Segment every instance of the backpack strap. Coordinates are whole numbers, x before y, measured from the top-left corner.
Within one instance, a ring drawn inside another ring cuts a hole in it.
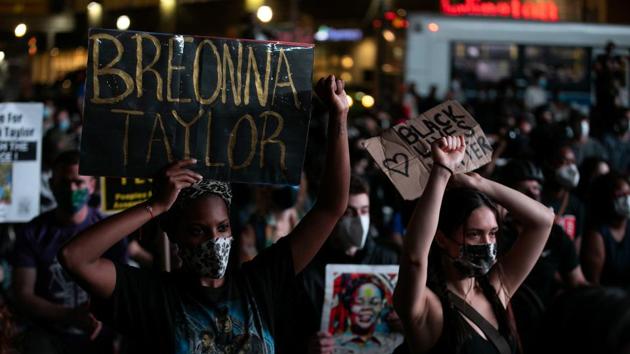
[[[447,291],[447,295],[452,302],[459,311],[476,325],[479,327],[486,337],[496,348],[500,354],[511,354],[512,352],[510,345],[497,329],[464,300],[450,291]]]

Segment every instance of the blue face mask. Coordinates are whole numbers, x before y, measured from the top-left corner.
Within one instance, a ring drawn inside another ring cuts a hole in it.
[[[71,125],[70,120],[64,120],[60,122],[59,121],[58,128],[63,132],[67,132],[70,128]]]

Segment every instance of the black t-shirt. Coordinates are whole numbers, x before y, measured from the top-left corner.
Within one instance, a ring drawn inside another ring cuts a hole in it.
[[[565,277],[575,269],[579,264],[578,258],[574,244],[564,232],[560,226],[554,225],[544,249],[538,261],[526,279],[525,284],[535,291],[545,306],[549,305],[559,289],[559,285],[556,279],[556,272]]]
[[[295,278],[291,252],[288,240],[284,239],[262,252],[253,260],[230,272],[224,285],[217,289],[201,287],[194,277],[184,274],[148,271],[116,264],[116,286],[113,294],[109,299],[95,303],[96,314],[103,320],[130,337],[139,352],[156,353],[276,353],[281,345],[276,337],[286,340],[286,330],[281,323],[289,316],[282,304],[293,296],[295,289]]]
[[[583,226],[585,214],[582,202],[572,193],[570,193],[564,210],[560,216],[557,224],[562,227],[565,233],[569,236],[570,240],[574,240],[576,237],[580,237],[583,233]],[[563,199],[553,199],[548,197],[543,199],[543,204],[552,208],[556,214],[558,214],[563,204]]]

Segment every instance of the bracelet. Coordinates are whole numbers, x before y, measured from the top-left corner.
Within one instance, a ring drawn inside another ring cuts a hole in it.
[[[152,220],[155,216],[154,215],[152,206],[148,205],[150,204],[146,204],[145,203],[144,208],[150,215]]]
[[[445,169],[449,172],[451,176],[454,174],[453,170],[448,167],[440,162],[434,161],[434,166],[439,166]]]

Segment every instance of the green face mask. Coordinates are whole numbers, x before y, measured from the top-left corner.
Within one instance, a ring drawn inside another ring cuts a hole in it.
[[[65,211],[73,214],[77,212],[86,205],[89,199],[89,192],[87,188],[72,190],[68,187],[64,187],[55,189],[53,192],[59,208]]]

